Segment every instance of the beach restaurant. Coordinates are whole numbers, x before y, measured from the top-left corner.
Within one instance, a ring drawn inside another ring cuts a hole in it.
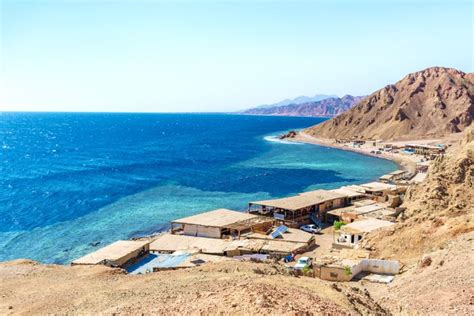
[[[273,220],[261,216],[225,209],[215,210],[195,215],[171,221],[171,230],[172,234],[181,234],[189,236],[216,238],[222,238],[228,236],[239,237],[243,234],[254,232],[259,232],[266,233],[270,231],[273,226]]]
[[[262,215],[272,217],[276,220],[290,227],[298,227],[302,224],[309,223],[312,214],[316,216],[317,220],[322,221],[326,221],[326,212],[334,208],[343,207],[345,203],[346,196],[336,192],[321,190],[306,192],[295,196],[284,198],[260,201],[252,202],[249,203],[249,213]]]

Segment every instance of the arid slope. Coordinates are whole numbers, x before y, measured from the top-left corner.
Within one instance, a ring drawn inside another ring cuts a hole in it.
[[[120,270],[99,266],[79,266],[73,267],[53,265],[43,265],[28,261],[14,261],[0,264],[0,314],[12,313],[35,314],[58,313],[83,313],[166,314],[291,314],[362,314],[386,313],[366,292],[354,290],[351,286],[341,285],[335,288],[328,282],[306,277],[296,278],[285,274],[281,266],[254,263],[224,262],[191,269],[154,273],[139,276],[125,275]]]
[[[376,257],[395,258],[404,262],[406,272],[396,278],[388,288],[372,285],[367,285],[370,291],[384,307],[389,308],[394,312],[403,312],[408,314],[437,315],[474,315],[474,280],[471,275],[474,264],[474,128],[470,127],[465,132],[463,140],[452,146],[446,156],[438,158],[430,168],[430,172],[426,181],[409,189],[404,206],[407,210],[399,216],[398,222],[393,229],[372,234],[365,240],[365,246],[373,250]]]
[[[384,139],[429,138],[442,136],[451,133],[457,133],[462,131],[471,124],[474,116],[474,74],[468,74],[451,68],[433,67],[421,71],[409,74],[395,84],[387,86],[375,92],[357,104],[350,110],[328,121],[307,129],[306,133],[321,138],[341,138],[359,136],[366,138]]]
[[[405,202],[402,206],[406,207],[406,211],[400,215],[395,229],[384,236],[375,236],[371,240],[376,248],[379,255],[386,257],[394,257],[410,261],[419,258],[423,253],[438,249],[457,236],[474,230],[474,126],[465,131],[464,136],[459,143],[452,146],[444,157],[439,157],[430,168],[426,182],[410,187],[407,193]]]

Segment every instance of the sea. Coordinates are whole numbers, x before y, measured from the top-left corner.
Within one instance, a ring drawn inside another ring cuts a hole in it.
[[[16,113],[2,112],[0,116],[0,261],[25,258],[47,263],[64,264],[119,239],[126,239],[155,233],[168,229],[170,220],[218,208],[246,211],[248,201],[283,197],[314,189],[327,189],[370,181],[397,168],[393,162],[346,151],[309,144],[298,144],[280,140],[276,137],[286,131],[305,128],[326,120],[320,118],[256,116],[223,114],[41,113]]]

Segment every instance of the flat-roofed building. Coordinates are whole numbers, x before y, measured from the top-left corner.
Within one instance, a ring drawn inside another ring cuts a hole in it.
[[[176,251],[191,251],[214,255],[227,255],[235,253],[236,251],[249,252],[259,252],[265,241],[255,241],[247,239],[233,240],[213,238],[191,236],[171,234],[164,234],[160,236],[150,244],[150,252],[167,253],[172,253]]]
[[[354,206],[359,207],[370,205],[372,205],[376,203],[377,203],[377,202],[371,199],[364,199],[354,202]]]
[[[333,220],[341,220],[346,223],[351,223],[374,212],[380,211],[381,210],[386,209],[386,205],[374,202],[374,203],[368,205],[358,206],[351,206],[343,208],[332,210],[328,212],[328,216],[334,217]]]
[[[437,145],[423,144],[407,144],[404,146],[405,150],[411,151],[419,155],[432,155],[436,156],[437,155],[444,154],[446,149],[446,146],[442,144]]]
[[[401,180],[406,176],[408,175],[408,171],[404,170],[397,170],[382,176],[379,178],[380,182],[387,183],[392,183]]]
[[[345,205],[350,205],[354,203],[356,201],[367,198],[364,188],[354,185],[350,185],[352,186],[344,186],[337,189],[329,190],[333,192],[346,196],[345,201]]]
[[[259,231],[266,232],[272,228],[273,224],[273,220],[264,217],[242,212],[225,209],[219,209],[211,211],[171,221],[172,229],[172,233],[180,233],[191,236],[217,238],[221,238],[225,236],[237,236],[254,231]]]
[[[75,260],[70,264],[75,265],[97,265],[101,264],[113,267],[123,267],[138,258],[148,253],[151,240],[119,240],[94,252],[88,254],[78,259]]]
[[[279,240],[266,240],[263,246],[259,252],[264,253],[278,255],[283,256],[287,255],[291,253],[296,253],[301,252],[307,250],[308,245],[305,243],[288,242]]]
[[[343,225],[337,233],[339,236],[336,237],[333,246],[335,248],[342,248],[347,247],[351,248],[357,245],[366,233],[368,233],[395,225],[393,222],[371,218],[365,219],[358,220],[346,225]]]
[[[398,187],[395,185],[387,183],[379,182],[374,181],[376,182],[365,183],[360,185],[365,191],[367,195],[372,196],[377,199],[378,202],[384,202],[389,194],[396,194],[398,191]]]
[[[344,206],[345,202],[346,196],[336,192],[324,190],[316,190],[303,193],[298,195],[285,198],[276,199],[252,202],[249,203],[249,212],[255,214],[270,216],[290,227],[299,227],[299,225],[310,222],[310,214],[316,215],[319,220],[324,221],[326,220],[326,212],[332,209]]]
[[[211,255],[232,256],[239,256],[243,254],[264,253],[278,255],[286,255],[299,250],[305,250],[311,245],[314,240],[312,235],[307,236],[296,232],[292,233],[284,232],[286,239],[282,238],[275,239],[265,238],[266,235],[256,236],[233,240],[190,236],[182,235],[165,234],[160,236],[150,244],[150,252],[155,253],[173,253],[177,251],[200,253]]]

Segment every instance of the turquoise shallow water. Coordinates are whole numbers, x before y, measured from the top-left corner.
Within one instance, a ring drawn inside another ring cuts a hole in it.
[[[120,238],[129,238],[167,229],[169,220],[220,207],[245,210],[248,201],[286,196],[314,188],[334,188],[343,185],[370,181],[397,167],[392,162],[349,152],[312,145],[279,142],[270,137],[283,131],[307,127],[322,121],[316,118],[267,117],[209,114],[113,114],[4,113],[0,115],[0,259],[29,258],[49,263],[66,263],[90,251]]]

